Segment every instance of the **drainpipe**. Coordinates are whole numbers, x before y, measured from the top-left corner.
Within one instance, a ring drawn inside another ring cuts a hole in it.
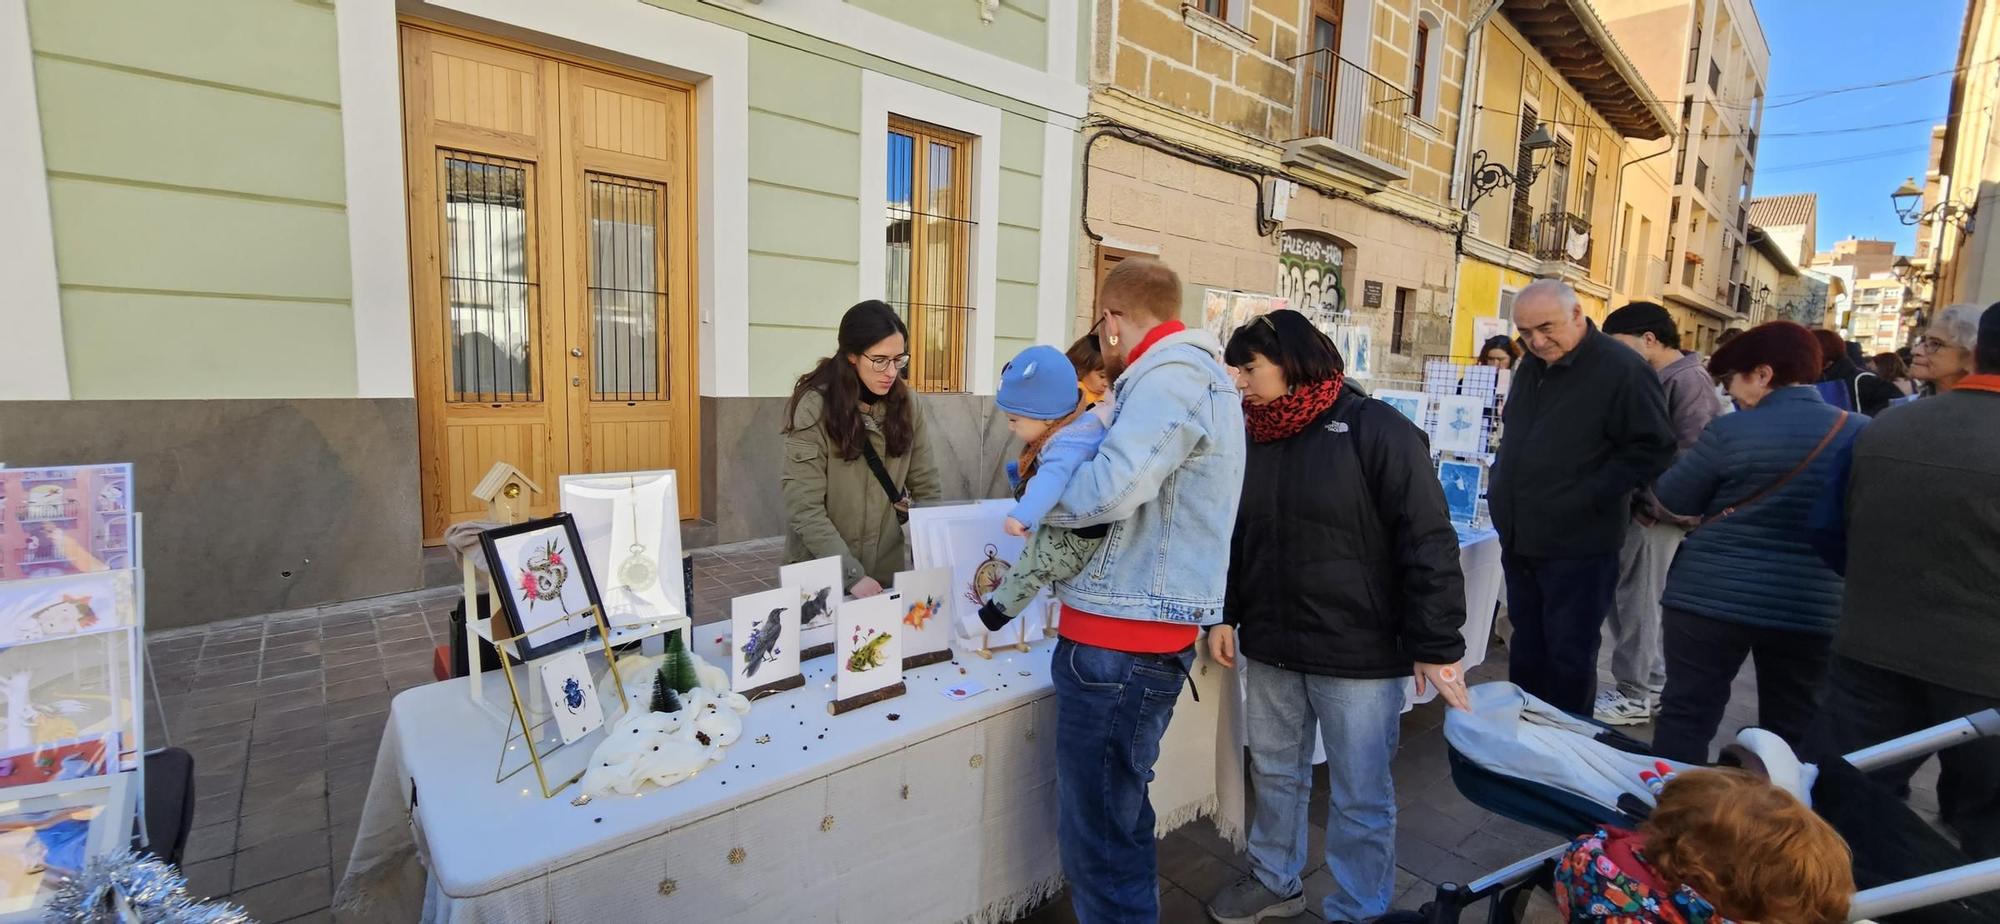
[[[1614,206],[1623,202],[1622,195],[1626,169],[1641,162],[1665,155],[1675,150],[1675,133],[1670,131],[1667,138],[1668,144],[1664,150],[1625,162],[1621,166],[1614,189]],[[1623,243],[1620,239],[1620,234],[1624,230],[1618,212],[1614,211],[1613,217],[1611,258],[1615,265]],[[1669,225],[1667,232],[1671,236],[1674,229]],[[1620,145],[1622,153],[1624,143],[1621,138]],[[1672,267],[1666,268],[1670,274]],[[1616,294],[1614,278],[1614,295]],[[1660,296],[1664,299],[1663,291]]]
[[[1464,75],[1461,81],[1461,95],[1449,190],[1449,200],[1452,206],[1462,208],[1464,175],[1468,156],[1467,149],[1473,135],[1473,118],[1477,110],[1475,101],[1483,85],[1483,27],[1500,6],[1504,0],[1491,0],[1469,26]],[[1454,238],[1454,264],[1452,268],[1450,292],[1450,329],[1447,351],[1455,340],[1464,250],[1463,242],[1470,217],[1469,212],[1461,215]]]

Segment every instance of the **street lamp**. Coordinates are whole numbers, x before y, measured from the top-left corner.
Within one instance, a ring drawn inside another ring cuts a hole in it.
[[[1519,184],[1523,188],[1531,187],[1544,166],[1531,162],[1518,176],[1504,164],[1489,161],[1487,151],[1482,149],[1474,153],[1471,162],[1472,193],[1465,209],[1470,212],[1480,199],[1495,189]],[[1521,142],[1520,151],[1533,152],[1556,147],[1556,142],[1546,125],[1539,125]]]
[[[1914,178],[1910,177],[1890,195],[1900,222],[1905,225],[1930,224],[1941,222],[1955,224],[1963,230],[1970,232],[1975,207],[1954,202],[1940,202],[1926,210],[1920,209],[1924,191],[1914,183]]]

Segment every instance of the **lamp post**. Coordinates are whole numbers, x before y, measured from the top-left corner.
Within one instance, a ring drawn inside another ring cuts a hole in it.
[[[1498,188],[1516,185],[1526,188],[1531,186],[1544,167],[1532,162],[1518,175],[1503,164],[1489,160],[1487,151],[1482,149],[1474,153],[1471,162],[1471,194],[1465,209],[1470,212],[1485,195]],[[1540,125],[1521,142],[1520,151],[1534,152],[1555,147],[1556,142],[1546,125]]]
[[[1914,183],[1914,178],[1910,177],[1890,195],[1900,222],[1905,225],[1944,223],[1957,225],[1962,231],[1970,231],[1976,207],[1949,201],[1940,202],[1928,209],[1921,209],[1923,190]]]

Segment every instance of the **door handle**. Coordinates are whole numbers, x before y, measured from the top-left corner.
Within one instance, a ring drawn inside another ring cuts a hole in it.
[[[572,357],[579,358],[583,357],[583,351],[578,347],[572,347],[569,352]]]

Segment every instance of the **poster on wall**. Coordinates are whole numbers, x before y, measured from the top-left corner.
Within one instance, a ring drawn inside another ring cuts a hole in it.
[[[1260,316],[1290,306],[1284,298],[1267,294],[1211,289],[1204,291],[1203,327],[1225,345],[1236,329]]]
[[[1344,274],[1344,252],[1339,242],[1328,236],[1302,231],[1285,231],[1280,236],[1278,296],[1297,309],[1324,332],[1333,337],[1335,322],[1345,314],[1348,305]]]
[[[1473,320],[1473,349],[1476,357],[1485,343],[1496,336],[1513,336],[1513,325],[1510,319],[1497,317],[1478,317]]]

